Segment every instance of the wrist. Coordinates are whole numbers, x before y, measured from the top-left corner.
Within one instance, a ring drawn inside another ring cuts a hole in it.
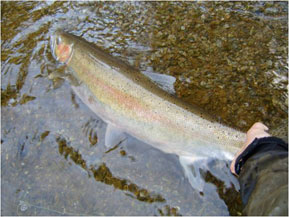
[[[254,155],[270,151],[276,151],[281,149],[284,150],[288,151],[288,144],[286,143],[282,140],[276,137],[268,136],[270,137],[255,138],[252,143],[249,144],[245,149],[236,159],[233,166],[236,174],[239,175],[240,172],[242,168],[248,159]]]

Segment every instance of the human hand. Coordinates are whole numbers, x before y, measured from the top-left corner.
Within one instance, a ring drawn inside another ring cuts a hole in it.
[[[251,128],[247,131],[246,140],[246,141],[243,147],[242,148],[234,158],[234,159],[231,164],[230,169],[233,174],[237,175],[235,169],[235,165],[237,157],[253,142],[255,138],[260,138],[272,136],[270,134],[265,131],[268,131],[268,127],[264,125],[264,124],[260,122],[255,122],[257,123],[253,124]]]

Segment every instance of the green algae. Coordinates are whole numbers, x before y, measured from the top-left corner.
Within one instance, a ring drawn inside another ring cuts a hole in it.
[[[92,173],[95,180],[112,186],[117,189],[130,192],[132,193],[132,197],[143,202],[151,203],[158,202],[165,202],[165,199],[161,195],[157,194],[155,195],[149,192],[148,190],[141,188],[135,184],[130,182],[129,180],[123,179],[113,176],[106,164],[104,163],[97,167],[92,166],[88,167],[85,161],[82,157],[80,153],[68,145],[65,139],[61,137],[57,137],[56,140],[58,144],[59,153],[65,157],[66,160],[68,157],[76,164],[81,166],[85,170],[89,173]]]
[[[231,183],[231,187],[227,188],[225,186],[223,181],[219,180],[214,176],[212,174],[210,171],[208,171],[204,174],[204,178],[206,182],[214,184],[217,188],[217,191],[221,199],[223,199],[229,210],[230,215],[233,216],[237,216],[242,215],[242,211],[243,205],[242,207],[242,202],[240,194]]]

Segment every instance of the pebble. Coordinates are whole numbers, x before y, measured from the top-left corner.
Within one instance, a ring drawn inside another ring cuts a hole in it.
[[[20,210],[23,212],[25,212],[28,208],[27,202],[26,204],[24,201],[20,201],[19,206],[20,204]]]
[[[274,14],[278,13],[279,9],[278,11],[278,8],[266,8],[265,11],[265,13],[270,14]]]

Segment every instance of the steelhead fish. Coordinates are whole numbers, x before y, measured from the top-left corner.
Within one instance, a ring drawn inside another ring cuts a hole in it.
[[[77,84],[71,85],[74,91],[87,106],[107,123],[105,139],[105,143],[107,147],[112,147],[124,138],[126,133],[152,146],[165,152],[178,155],[181,163],[192,187],[202,191],[204,183],[201,178],[199,169],[205,167],[205,159],[232,159],[233,155],[237,152],[243,143],[245,138],[245,134],[241,132],[223,125],[206,115],[199,109],[188,105],[160,88],[147,77],[132,67],[104,52],[104,51],[81,38],[63,31],[56,31],[52,41],[52,47],[53,53],[57,60],[65,64],[71,69],[73,75],[77,81]],[[196,168],[192,171],[192,167]]]

